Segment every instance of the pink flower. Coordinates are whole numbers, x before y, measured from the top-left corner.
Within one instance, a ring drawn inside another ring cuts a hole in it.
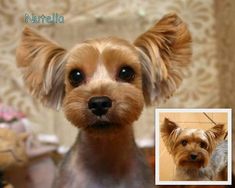
[[[5,105],[0,104],[0,119],[1,119],[6,122],[9,122],[14,120],[15,119],[19,120],[25,117],[26,116],[22,113],[18,111],[11,107],[3,106]]]

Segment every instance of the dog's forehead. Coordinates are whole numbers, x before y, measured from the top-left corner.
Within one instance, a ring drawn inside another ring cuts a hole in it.
[[[207,137],[206,136],[205,131],[201,129],[196,129],[186,128],[182,131],[181,135],[184,136],[195,138],[199,138],[205,140],[206,140]]]
[[[122,39],[112,37],[112,38],[97,39],[93,40],[85,41],[84,43],[78,44],[69,51],[66,65],[69,70],[75,68],[80,68],[82,67],[87,70],[91,73],[97,71],[98,68],[101,67],[100,64],[104,64],[106,68],[110,69],[116,69],[124,65],[131,65],[135,67],[137,72],[140,68],[139,57],[139,53],[133,45],[127,41]]]
[[[92,52],[90,53],[95,52],[99,54],[102,54],[106,52],[107,51],[114,51],[114,50],[131,54],[137,54],[137,51],[133,45],[127,41],[123,39],[114,37],[108,37],[106,38],[96,39],[92,40],[88,40],[74,46],[70,52],[70,55],[73,55],[80,52],[89,50]]]
[[[127,40],[115,37],[109,37],[105,38],[97,39],[85,41],[86,44],[89,44],[97,48],[99,51],[101,53],[107,49],[122,49],[127,50],[128,53],[136,51],[133,45],[129,42]]]

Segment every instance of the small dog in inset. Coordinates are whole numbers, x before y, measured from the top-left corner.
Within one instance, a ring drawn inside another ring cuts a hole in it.
[[[80,129],[77,139],[61,164],[54,186],[58,188],[101,188],[105,187],[120,188],[148,188],[153,186],[152,176],[144,158],[135,144],[132,124],[139,118],[144,106],[170,97],[182,81],[181,70],[190,63],[191,55],[191,37],[186,25],[176,14],[168,14],[146,32],[141,35],[132,43],[116,37],[110,37],[85,41],[77,45],[68,51],[29,28],[24,29],[20,45],[17,50],[17,62],[23,73],[25,83],[29,90],[46,105],[56,108],[62,107],[66,117],[73,125]]]
[[[206,131],[201,129],[181,128],[174,122],[170,121],[169,119],[165,118],[164,122],[161,127],[161,135],[166,146],[168,151],[172,156],[176,165],[176,171],[174,176],[174,180],[183,181],[202,181],[223,180],[227,180],[227,154],[228,150],[227,141],[222,139],[225,133],[224,126],[223,124],[219,124]]]

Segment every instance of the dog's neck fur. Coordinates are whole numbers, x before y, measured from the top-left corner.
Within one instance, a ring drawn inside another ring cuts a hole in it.
[[[94,187],[98,188],[109,187],[118,188],[137,187],[135,188],[144,187],[152,187],[152,179],[151,172],[149,169],[143,156],[137,147],[134,140],[133,127],[131,125],[120,128],[115,134],[110,134],[102,133],[103,135],[96,136],[85,130],[81,130],[74,145],[66,156],[60,168],[58,176],[59,178],[55,182],[54,187],[59,188],[63,188],[68,187],[73,188],[82,187],[80,188]]]
[[[197,169],[199,168],[194,168],[180,167],[176,167],[176,171],[175,175],[174,180],[187,181],[191,181],[202,180],[200,181],[205,180],[203,181],[209,180],[209,177],[206,176],[206,169],[201,167],[201,168]]]
[[[81,131],[78,137],[76,146],[79,158],[78,161],[79,163],[82,162],[88,170],[95,171],[100,171],[100,173],[109,173],[118,175],[122,175],[128,172],[128,168],[131,168],[136,150],[133,133],[132,126],[125,126],[116,133],[110,136],[104,134],[97,137],[84,130]]]

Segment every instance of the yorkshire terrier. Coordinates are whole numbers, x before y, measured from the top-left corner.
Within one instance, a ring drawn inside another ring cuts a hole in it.
[[[49,107],[62,108],[67,119],[75,126],[80,129],[77,139],[63,161],[53,187],[88,188],[118,187],[123,188],[148,188],[153,186],[152,176],[145,160],[135,143],[132,124],[139,118],[144,106],[169,98],[179,85],[182,79],[181,69],[185,68],[190,62],[191,56],[191,37],[186,25],[176,14],[168,14],[151,28],[140,36],[132,43],[120,38],[110,37],[85,41],[76,45],[68,51],[29,28],[25,27],[16,55],[18,66],[22,69],[25,83],[33,95]]]
[[[225,133],[224,126],[223,124],[218,124],[208,130],[185,128],[180,128],[176,123],[165,118],[164,122],[161,127],[161,135],[168,151],[173,157],[174,161],[176,165],[176,171],[173,180],[184,181],[198,181],[227,180],[226,173],[227,175],[227,154],[228,150],[227,141],[222,139]]]

